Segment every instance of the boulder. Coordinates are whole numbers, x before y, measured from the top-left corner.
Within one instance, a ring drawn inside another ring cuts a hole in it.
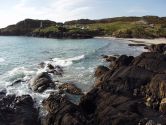
[[[38,74],[30,80],[30,86],[32,90],[38,92],[42,92],[48,88],[49,87],[50,87],[53,82],[51,78],[48,73],[44,72],[43,72],[39,74]]]
[[[65,83],[61,85],[58,87],[59,89],[65,91],[70,94],[79,95],[83,95],[83,94],[82,90],[75,85],[71,83]]]
[[[40,125],[38,119],[38,113],[37,109],[34,108],[34,104],[33,100],[30,95],[25,95],[16,97],[15,95],[7,95],[9,96],[5,96],[1,99],[0,100],[0,125]]]
[[[116,60],[117,58],[115,56],[111,56],[103,55],[102,56],[107,62],[111,62]]]
[[[96,69],[95,73],[95,77],[99,77],[103,75],[104,74],[109,71],[109,68],[108,68],[104,66],[98,66]]]
[[[110,67],[115,69],[116,68],[122,66],[126,66],[131,65],[129,64],[133,61],[134,57],[132,56],[121,55],[120,57],[111,63]]]
[[[47,116],[43,119],[42,125],[86,125],[86,120],[84,115],[77,105],[74,104],[69,101],[64,97],[58,94],[51,94],[48,98],[44,100],[42,104],[43,104],[44,107],[48,112]]]

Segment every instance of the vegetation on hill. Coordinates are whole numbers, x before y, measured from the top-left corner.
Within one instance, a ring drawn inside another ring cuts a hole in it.
[[[0,29],[0,35],[25,35],[41,37],[62,38],[91,38],[97,36],[109,36],[127,38],[151,38],[166,37],[166,17],[148,16],[145,16],[141,17],[122,17],[110,18],[98,20],[93,20],[85,19],[70,21],[64,23],[57,23],[52,21],[46,20],[37,20],[27,19],[16,24],[17,25],[12,25],[2,29]]]

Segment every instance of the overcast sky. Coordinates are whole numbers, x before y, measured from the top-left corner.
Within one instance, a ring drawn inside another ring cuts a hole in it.
[[[122,16],[138,16],[149,15],[166,16],[166,0],[0,0],[0,28],[4,27],[10,24],[14,24],[17,22],[26,18],[41,19],[47,19],[62,22],[70,20],[83,18],[96,19],[113,17]]]

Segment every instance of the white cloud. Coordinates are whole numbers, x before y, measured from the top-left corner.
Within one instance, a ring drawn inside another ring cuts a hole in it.
[[[51,19],[52,19],[56,21],[62,21],[79,18],[80,16],[81,15],[87,12],[90,8],[85,3],[88,1],[86,0],[49,0],[49,3],[48,0],[44,0],[40,1],[43,2],[44,6],[40,6],[33,4],[29,4],[30,1],[32,3],[36,1],[34,0],[21,0],[21,2],[17,4],[14,8],[14,9],[18,14],[19,16],[27,18],[26,17],[34,18]],[[38,4],[40,3],[35,3]]]
[[[16,23],[17,22],[26,18],[41,19],[48,19],[60,22],[64,22],[64,21],[76,19],[81,18],[86,18],[87,14],[90,10],[91,8],[88,4],[88,0],[39,0],[41,1],[35,0],[18,0],[17,2],[10,7],[9,8],[11,9],[5,9],[7,10],[0,11],[0,19],[1,17],[0,23],[0,27],[4,27],[10,24]]]

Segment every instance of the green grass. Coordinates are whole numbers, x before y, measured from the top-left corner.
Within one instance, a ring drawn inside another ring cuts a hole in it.
[[[132,38],[130,37],[139,38],[149,38],[162,37],[166,37],[166,26],[161,24],[154,24],[153,26],[149,24],[138,22],[128,22],[116,21],[118,22],[108,23],[102,23],[84,24],[66,25],[63,26],[65,27],[57,26],[52,26],[45,28],[43,28],[35,29],[33,32],[46,34],[51,33],[66,32],[72,34],[77,34],[75,33],[84,34],[96,35],[104,36],[108,36],[123,37],[127,37]]]

